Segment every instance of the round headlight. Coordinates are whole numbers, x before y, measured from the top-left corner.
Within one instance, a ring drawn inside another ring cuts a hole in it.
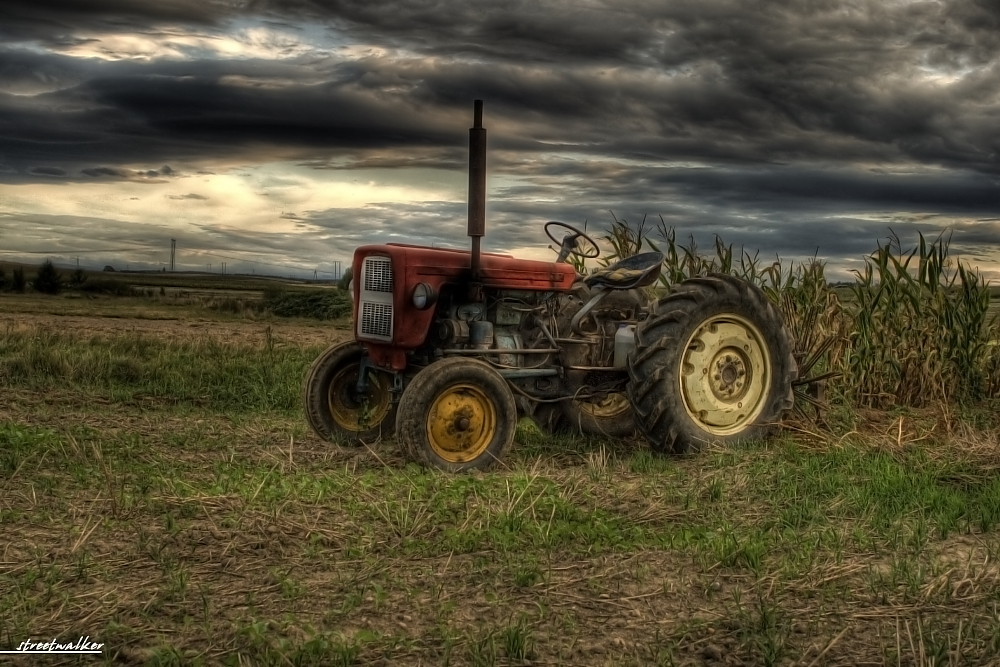
[[[412,299],[413,305],[418,309],[423,310],[433,305],[436,301],[437,295],[431,286],[425,283],[418,283],[414,289]]]

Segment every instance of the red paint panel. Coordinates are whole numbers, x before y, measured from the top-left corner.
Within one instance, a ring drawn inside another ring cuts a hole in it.
[[[380,366],[401,370],[405,367],[405,351],[413,350],[424,344],[436,309],[417,310],[412,304],[413,289],[418,283],[425,282],[439,293],[445,285],[463,286],[469,279],[471,256],[469,251],[454,250],[399,244],[361,246],[356,249],[353,262],[355,322],[358,322],[358,305],[360,301],[362,264],[365,257],[373,255],[391,258],[393,270],[393,345],[388,345],[381,341],[367,343],[373,360]],[[578,277],[571,264],[519,259],[506,255],[484,252],[481,257],[481,283],[486,290],[568,291]],[[364,342],[364,337],[356,330],[357,338]]]

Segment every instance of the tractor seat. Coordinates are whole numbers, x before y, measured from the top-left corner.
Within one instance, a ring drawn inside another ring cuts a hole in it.
[[[584,280],[585,284],[590,287],[601,285],[613,290],[626,290],[646,286],[653,283],[659,276],[664,258],[663,252],[646,252],[623,259],[607,267],[600,269],[589,275]]]

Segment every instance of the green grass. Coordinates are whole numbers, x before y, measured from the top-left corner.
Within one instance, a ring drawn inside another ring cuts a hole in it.
[[[299,406],[298,375],[318,350],[278,345],[269,333],[261,344],[227,345],[211,339],[165,342],[137,334],[120,336],[110,340],[96,337],[86,338],[39,328],[23,331],[10,328],[0,332],[0,379],[7,387],[40,390],[48,388],[75,394],[82,400],[88,399],[150,404],[165,403],[229,412],[290,411]]]
[[[842,403],[828,415],[828,430],[804,427],[777,438],[676,459],[654,455],[641,441],[549,436],[528,420],[520,422],[515,445],[499,469],[488,474],[448,476],[406,462],[391,439],[352,450],[322,442],[309,432],[299,406],[302,375],[320,349],[267,331],[261,340],[139,335],[122,319],[122,333],[108,337],[13,324],[0,332],[0,482],[0,648],[12,648],[28,638],[90,638],[107,646],[97,663],[310,665],[411,664],[493,665],[852,664],[989,665],[1000,652],[1000,445],[997,401],[939,404],[935,410],[860,411]],[[121,302],[146,315],[165,305],[124,298],[102,310],[122,317]],[[3,296],[6,306],[38,304],[38,297]],[[187,317],[209,317],[203,309],[184,311]]]
[[[109,644],[104,658],[163,664],[365,664],[372,661],[497,665],[539,660],[564,664],[673,664],[729,655],[754,665],[814,660],[821,652],[831,661],[932,661],[934,655],[961,656],[961,664],[988,664],[1000,644],[995,558],[999,555],[1000,484],[996,482],[995,436],[974,430],[954,439],[910,440],[934,420],[915,415],[901,438],[846,433],[823,442],[791,437],[679,459],[655,457],[639,443],[543,437],[525,423],[505,469],[489,474],[448,476],[405,463],[391,442],[351,451],[314,440],[298,415],[277,405],[230,414],[228,402],[138,404],[111,391],[98,410],[63,395],[53,397],[41,382],[4,401],[6,418],[0,421],[0,520],[16,538],[4,552],[0,583],[0,643],[15,645],[28,637],[81,631]],[[296,386],[301,369],[290,366],[276,383]]]

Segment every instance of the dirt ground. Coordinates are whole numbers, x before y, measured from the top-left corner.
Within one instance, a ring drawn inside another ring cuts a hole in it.
[[[535,446],[514,458],[512,471],[454,481],[414,472],[393,442],[358,449],[337,447],[308,433],[301,415],[239,415],[98,396],[82,399],[74,387],[54,382],[41,388],[9,385],[0,394],[0,416],[33,437],[56,434],[43,452],[8,457],[6,479],[0,450],[0,512],[14,541],[0,549],[0,599],[20,625],[8,625],[0,610],[0,649],[17,645],[11,626],[53,636],[73,628],[109,644],[105,660],[128,664],[235,663],[267,649],[269,658],[254,664],[330,664],[306,653],[308,646],[350,640],[357,652],[341,656],[341,664],[648,665],[993,665],[1000,640],[998,548],[994,531],[923,537],[923,550],[880,553],[881,540],[863,535],[865,521],[838,509],[828,530],[846,544],[844,551],[827,551],[822,524],[787,507],[769,508],[750,473],[752,455],[778,455],[761,447],[721,458],[705,455],[672,462],[678,474],[639,471],[626,443],[581,445],[572,455]],[[0,331],[53,331],[108,340],[130,334],[170,341],[207,340],[320,348],[350,339],[348,326],[302,320],[219,320],[185,310],[181,316],[82,315],[80,302],[66,302],[64,314],[0,312]],[[493,522],[508,521],[510,531],[573,526],[555,511],[607,507],[645,530],[691,536],[702,529],[696,513],[719,517],[719,534],[731,531],[733,541],[711,540],[714,530],[685,546],[606,547],[584,554],[577,547],[522,552]],[[869,430],[871,446],[915,444],[928,436],[895,414]],[[462,526],[496,536],[468,554],[434,551],[432,539]],[[975,436],[989,462],[969,459],[973,472],[993,465],[996,440]],[[720,507],[732,501],[752,513],[741,533],[731,529],[734,514]],[[821,510],[834,490],[820,487],[798,499]],[[753,549],[770,543],[770,531],[781,531],[783,551],[756,555]],[[454,500],[453,508],[420,510],[419,499]],[[964,467],[941,486],[977,483]],[[645,476],[658,474],[664,485],[644,486]],[[661,492],[668,483],[683,485],[684,493]],[[780,527],[785,516],[806,525]],[[553,514],[535,510],[550,501]]]

